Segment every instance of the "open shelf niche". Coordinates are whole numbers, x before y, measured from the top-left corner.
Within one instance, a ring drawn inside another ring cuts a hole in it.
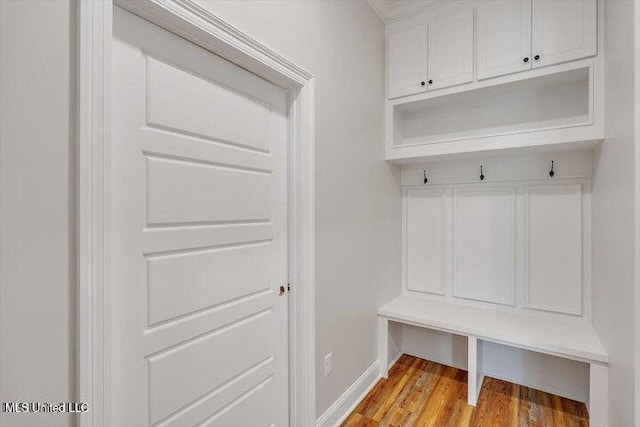
[[[588,66],[562,72],[514,82],[446,95],[394,106],[394,145],[430,144],[520,132],[588,125],[593,124],[590,106],[590,74]]]

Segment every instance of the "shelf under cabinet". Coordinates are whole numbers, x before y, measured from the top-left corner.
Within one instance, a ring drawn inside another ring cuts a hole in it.
[[[593,67],[588,64],[527,78],[422,99],[391,103],[387,126],[392,126],[392,132],[387,133],[387,159],[400,161],[435,156],[517,148],[580,143],[593,145],[602,139],[602,127],[594,121]]]

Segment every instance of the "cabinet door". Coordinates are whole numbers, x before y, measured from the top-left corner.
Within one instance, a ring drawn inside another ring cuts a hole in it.
[[[531,68],[531,0],[490,0],[484,2],[477,7],[477,71],[479,80],[524,71]]]
[[[388,96],[391,98],[418,93],[426,90],[427,68],[427,26],[419,26],[389,34],[387,47],[388,49],[387,61],[388,67]]]
[[[596,0],[532,0],[532,42],[533,68],[545,66],[592,56],[597,53],[597,7]]]
[[[473,78],[473,28],[474,22],[473,9],[465,11],[431,21],[428,26],[429,41],[428,46],[428,89],[432,90],[472,82]]]

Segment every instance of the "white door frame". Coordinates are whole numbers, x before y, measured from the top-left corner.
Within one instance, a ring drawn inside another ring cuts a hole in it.
[[[189,0],[84,0],[79,3],[78,41],[78,82],[77,211],[77,400],[89,403],[90,412],[80,415],[78,422],[83,426],[98,426],[109,425],[109,293],[109,201],[110,163],[109,158],[110,126],[112,11],[115,4],[236,64],[288,91],[290,95],[289,125],[290,131],[289,158],[289,277],[291,282],[289,327],[290,335],[290,424],[300,426],[315,426],[315,282],[314,107],[314,79],[312,75]]]

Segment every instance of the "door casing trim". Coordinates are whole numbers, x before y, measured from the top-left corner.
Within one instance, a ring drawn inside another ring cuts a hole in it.
[[[290,365],[289,420],[292,425],[315,425],[315,182],[314,174],[315,150],[314,76],[218,17],[205,10],[190,0],[126,0],[98,1],[78,1],[78,67],[76,193],[77,244],[76,269],[76,338],[76,393],[78,401],[88,402],[90,411],[79,415],[78,422],[80,426],[97,426],[110,425],[109,302],[109,222],[110,142],[111,49],[113,6],[117,5],[238,65],[286,90],[289,94],[289,273],[291,292],[289,297]]]

